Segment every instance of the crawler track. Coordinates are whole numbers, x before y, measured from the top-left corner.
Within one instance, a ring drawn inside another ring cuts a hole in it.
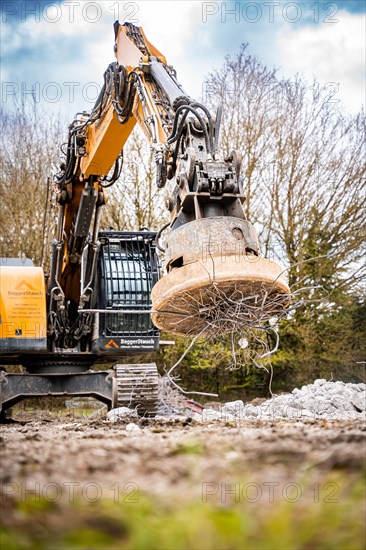
[[[154,416],[157,414],[158,402],[158,371],[154,362],[149,364],[128,364],[115,366],[117,382],[117,389],[118,393],[117,402],[117,407],[123,407],[136,408],[140,416]]]

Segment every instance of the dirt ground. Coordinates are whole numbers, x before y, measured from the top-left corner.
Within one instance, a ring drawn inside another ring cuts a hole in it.
[[[158,534],[147,528],[146,537],[141,541],[141,527],[130,530],[131,516],[146,501],[159,503],[160,516],[175,518],[176,511],[194,505],[205,514],[208,506],[222,511],[236,509],[253,513],[259,526],[245,527],[248,540],[252,540],[265,517],[270,518],[285,506],[298,516],[301,511],[329,518],[329,523],[336,522],[337,539],[342,546],[335,545],[331,539],[325,546],[316,526],[313,535],[321,548],[364,548],[364,514],[363,475],[365,471],[365,452],[366,426],[358,421],[279,421],[249,420],[238,422],[207,422],[202,424],[192,421],[140,419],[112,423],[96,413],[91,417],[74,414],[56,416],[41,411],[30,414],[20,422],[0,426],[2,550],[14,548],[53,548],[52,541],[59,548],[237,548],[230,538],[217,534],[216,524],[208,523],[207,533],[213,532],[207,540],[184,538],[182,534],[171,534],[170,546],[161,546]],[[109,502],[124,511],[127,528],[119,531],[116,526],[107,529],[97,522],[88,527],[105,533],[86,542],[64,534],[85,529],[85,514],[80,511],[82,506],[103,509]],[[304,536],[297,546],[288,541],[286,548],[318,548]],[[351,531],[354,535],[342,542],[342,536]],[[275,549],[277,534],[271,535]]]

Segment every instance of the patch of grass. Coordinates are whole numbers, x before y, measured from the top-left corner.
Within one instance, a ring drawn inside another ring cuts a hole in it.
[[[204,453],[204,446],[202,442],[193,440],[191,441],[186,441],[182,443],[180,443],[171,451],[171,455],[180,455],[180,454],[184,455],[189,454],[196,455],[200,455]]]
[[[196,495],[185,499],[152,496],[142,493],[134,504],[122,498],[118,503],[108,497],[92,504],[79,498],[72,502],[58,502],[51,505],[43,502],[13,503],[14,510],[9,510],[0,539],[2,550],[47,550],[55,548],[70,549],[123,549],[145,550],[204,549],[227,550],[231,549],[286,550],[354,550],[363,549],[365,544],[364,517],[364,488],[363,477],[358,476],[350,480],[345,473],[332,474],[322,481],[322,487],[327,487],[327,483],[337,483],[340,489],[334,499],[330,498],[331,490],[322,491],[316,500],[313,494],[294,503],[282,498],[271,503],[267,499],[254,503],[241,497],[237,503],[232,496],[224,500],[218,494],[206,501]]]
[[[33,493],[29,491],[26,495],[24,494],[21,501],[17,503],[17,509],[20,513],[26,517],[36,515],[42,514],[55,507],[56,503],[52,500],[47,499],[35,492]]]

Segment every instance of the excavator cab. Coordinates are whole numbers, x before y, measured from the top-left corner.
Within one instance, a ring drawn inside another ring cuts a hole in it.
[[[121,352],[125,354],[157,350],[159,346],[159,330],[153,325],[151,317],[151,293],[153,285],[159,280],[159,261],[155,244],[156,233],[147,231],[131,232],[101,231],[99,235],[100,247],[96,272],[95,288],[97,288],[96,297],[93,305],[94,313],[94,320],[92,334],[92,352],[98,355],[106,355]]]

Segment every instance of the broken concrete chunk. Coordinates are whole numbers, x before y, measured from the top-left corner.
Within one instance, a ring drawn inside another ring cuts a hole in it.
[[[242,416],[244,413],[245,406],[242,400],[235,400],[237,401],[228,402],[223,405],[222,410],[223,413],[227,413],[231,414],[235,416]]]
[[[130,409],[127,407],[119,407],[109,411],[107,414],[107,420],[114,422],[118,421],[119,419],[131,417],[133,418],[137,418],[137,411],[132,409]]]
[[[141,429],[137,424],[133,423],[128,423],[125,428],[127,430],[125,431],[134,432],[140,432],[141,430]]]

